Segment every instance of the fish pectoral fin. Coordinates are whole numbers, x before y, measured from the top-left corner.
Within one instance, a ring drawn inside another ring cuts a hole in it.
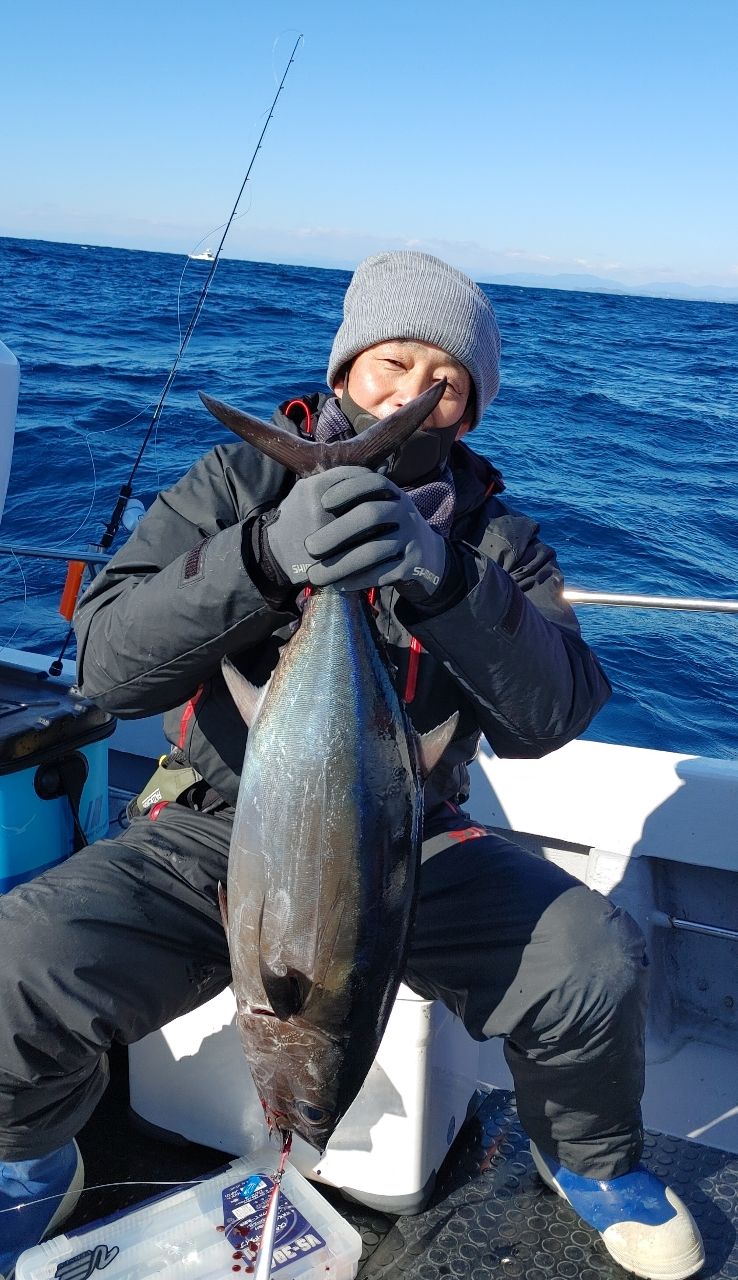
[[[447,720],[433,729],[421,735],[416,734],[417,753],[421,775],[425,780],[438,762],[452,738],[457,726],[459,717],[458,712],[454,712]]]
[[[271,682],[271,678],[262,686],[258,687],[252,684],[238,669],[228,657],[224,657],[221,662],[221,667],[226,684],[243,720],[250,729],[253,725],[264,701]]]
[[[221,881],[218,881],[218,900],[222,922],[227,938],[228,936],[228,916],[227,893]]]
[[[268,1000],[276,1016],[284,1021],[302,1011],[312,989],[312,981],[303,973],[298,970],[287,968],[283,974],[278,973],[269,966],[260,948],[259,957],[259,967],[262,984]]]

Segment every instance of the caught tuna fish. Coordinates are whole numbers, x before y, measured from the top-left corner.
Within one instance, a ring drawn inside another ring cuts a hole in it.
[[[307,598],[300,627],[283,650],[269,684],[257,690],[226,659],[223,673],[249,730],[230,849],[227,895],[221,890],[221,908],[228,938],[242,1044],[270,1127],[296,1132],[321,1152],[363,1083],[378,1048],[404,968],[415,897],[422,824],[422,782],[453,735],[456,717],[421,739],[415,733],[398,696],[364,595],[325,588]],[[443,394],[440,386],[348,441],[322,445],[296,438],[203,395],[207,408],[245,439],[301,475],[340,464],[379,465],[418,427]]]

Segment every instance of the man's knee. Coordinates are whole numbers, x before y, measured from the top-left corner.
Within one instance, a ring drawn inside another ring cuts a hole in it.
[[[549,997],[537,1007],[528,1028],[542,1053],[567,1041],[576,1056],[597,1057],[607,1045],[625,1038],[642,1039],[648,984],[648,962],[644,939],[634,919],[601,895],[579,884],[557,898],[544,912],[533,933],[525,958],[531,962],[529,980],[540,1003],[548,986]]]

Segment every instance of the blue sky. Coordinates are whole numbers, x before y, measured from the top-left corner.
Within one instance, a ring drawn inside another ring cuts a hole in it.
[[[511,273],[587,273],[631,284],[672,281],[738,287],[738,75],[738,2],[731,0],[459,0],[455,3],[315,0],[210,0],[205,4],[182,0],[28,0],[4,7],[0,56],[0,117],[3,122],[0,234],[185,252],[217,242],[216,228],[228,215],[296,33],[305,35],[224,252],[231,256],[352,268],[368,251],[409,244],[437,253],[484,280]]]

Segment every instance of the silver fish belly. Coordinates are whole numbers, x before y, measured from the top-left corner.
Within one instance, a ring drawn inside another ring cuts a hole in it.
[[[359,596],[325,589],[308,600],[301,627],[285,649],[248,738],[231,845],[228,879],[228,931],[243,1046],[269,1121],[280,1129],[293,1129],[321,1151],[361,1086],[378,1047],[404,967],[415,892],[422,818],[422,790],[413,732],[373,635],[367,607]]]

